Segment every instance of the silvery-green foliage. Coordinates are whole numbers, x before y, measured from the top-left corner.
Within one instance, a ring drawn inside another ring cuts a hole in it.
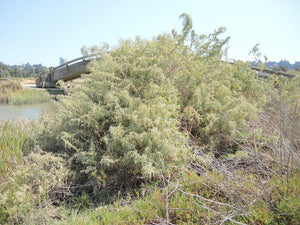
[[[83,82],[72,90],[72,95],[61,98],[57,105],[57,112],[52,119],[45,119],[41,126],[41,132],[46,141],[41,143],[42,147],[51,151],[61,151],[67,153],[76,162],[80,161],[85,171],[101,180],[99,176],[104,171],[125,171],[135,175],[149,178],[158,172],[159,168],[166,168],[169,163],[178,160],[188,145],[186,139],[185,132],[199,145],[208,143],[218,147],[225,143],[224,149],[233,137],[237,136],[236,129],[242,130],[247,128],[249,118],[255,117],[256,111],[255,100],[259,94],[254,72],[251,72],[247,64],[239,62],[233,65],[221,61],[228,38],[220,38],[225,29],[221,28],[209,35],[198,35],[192,28],[191,18],[186,14],[181,15],[184,26],[181,35],[174,31],[170,34],[159,35],[151,40],[144,40],[140,38],[133,40],[121,40],[117,47],[109,48],[106,44],[102,47],[84,48],[82,52],[86,55],[97,53],[100,57],[92,62],[89,66],[91,73],[83,76]]]
[[[96,169],[95,171],[115,169],[126,170],[134,174],[140,174],[144,177],[150,177],[157,173],[157,169],[164,166],[165,162],[176,161],[183,147],[182,136],[178,130],[179,122],[179,104],[178,93],[170,77],[165,74],[163,69],[152,60],[156,60],[154,50],[159,51],[159,42],[155,41],[135,40],[137,41],[122,41],[119,46],[109,52],[100,52],[101,58],[91,63],[90,67],[91,73],[84,77],[84,82],[78,87],[74,89],[72,95],[61,99],[57,104],[58,110],[55,116],[55,122],[45,120],[43,125],[48,127],[46,133],[60,144],[60,148],[64,148],[66,152],[81,159],[87,167]],[[81,152],[88,151],[93,160],[83,158]]]

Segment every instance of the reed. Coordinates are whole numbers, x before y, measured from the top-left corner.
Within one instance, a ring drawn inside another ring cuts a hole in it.
[[[0,183],[4,179],[10,176],[13,171],[18,165],[22,159],[23,153],[27,151],[28,144],[29,139],[27,130],[29,123],[28,121],[24,120],[17,124],[15,124],[8,120],[2,120],[0,123]]]
[[[15,105],[26,104],[41,103],[48,102],[50,99],[50,94],[44,90],[26,89],[22,88],[22,87],[19,80],[13,79],[7,79],[9,80],[4,80],[0,82],[0,104],[11,104]]]
[[[0,93],[5,93],[3,94],[7,93],[14,92],[18,90],[22,90],[22,88],[21,84],[18,80],[14,79],[9,79],[5,80],[2,80],[0,83]]]
[[[10,104],[16,105],[25,104],[41,103],[48,102],[50,99],[50,97],[49,93],[43,90],[28,89],[24,89],[21,91],[19,91],[9,94],[8,101],[9,105]]]

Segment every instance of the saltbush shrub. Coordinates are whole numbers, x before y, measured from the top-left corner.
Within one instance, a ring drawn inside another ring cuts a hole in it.
[[[232,64],[222,61],[226,56],[225,47],[229,38],[221,39],[225,29],[221,28],[209,35],[197,35],[192,28],[192,22],[188,14],[182,14],[183,28],[182,33],[163,34],[148,40],[137,38],[133,40],[121,40],[118,46],[111,48],[106,45],[83,50],[84,54],[98,53],[100,57],[90,64],[90,74],[83,76],[83,82],[67,96],[58,97],[53,115],[43,118],[37,126],[34,137],[37,144],[43,151],[28,155],[20,166],[21,171],[2,187],[0,203],[1,222],[32,223],[50,223],[56,217],[61,219],[60,224],[155,224],[194,224],[198,223],[231,224],[296,224],[299,219],[299,135],[299,79],[290,80],[273,77],[266,81],[258,79],[248,63],[238,62]],[[94,210],[88,210],[95,205],[99,206]],[[27,218],[23,216],[25,212],[30,214]],[[55,206],[61,210],[55,213]],[[38,204],[34,205],[34,200],[39,200]]]
[[[194,145],[201,146],[208,143],[217,154],[226,154],[230,146],[235,152],[232,140],[237,138],[240,133],[245,133],[251,119],[255,118],[257,110],[255,102],[261,91],[257,83],[255,73],[250,70],[249,65],[241,62],[231,64],[220,61],[225,53],[223,47],[227,42],[229,38],[221,39],[220,35],[224,33],[225,29],[221,28],[209,35],[198,35],[192,30],[191,21],[188,15],[182,14],[184,25],[181,35],[174,31],[170,34],[159,35],[151,40],[145,40],[138,38],[134,40],[121,40],[118,46],[110,48],[106,45],[99,48],[84,49],[84,54],[91,54],[96,52],[100,57],[92,62],[89,66],[91,73],[84,76],[83,83],[78,87],[74,88],[71,95],[61,98],[57,105],[57,111],[54,116],[43,121],[39,131],[42,148],[48,151],[66,153],[83,176],[93,180],[90,192],[95,193],[95,186],[110,183],[105,179],[109,175],[112,182],[128,183],[133,186],[143,180],[151,179],[163,171],[167,173],[169,163],[176,163],[192,143],[187,144],[187,139],[192,140]],[[117,178],[113,179],[118,173]]]

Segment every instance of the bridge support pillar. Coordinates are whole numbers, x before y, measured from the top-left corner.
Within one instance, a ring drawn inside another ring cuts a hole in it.
[[[43,80],[41,76],[39,76],[36,80],[36,87],[38,88],[42,88],[43,86]]]
[[[43,85],[41,85],[45,88],[55,88],[56,86],[56,82],[54,81],[47,81],[43,82]]]

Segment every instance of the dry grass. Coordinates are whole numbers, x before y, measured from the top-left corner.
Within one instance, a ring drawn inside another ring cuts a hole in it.
[[[36,78],[32,77],[28,78],[22,78],[20,82],[22,83],[20,84],[35,84],[35,82]]]

